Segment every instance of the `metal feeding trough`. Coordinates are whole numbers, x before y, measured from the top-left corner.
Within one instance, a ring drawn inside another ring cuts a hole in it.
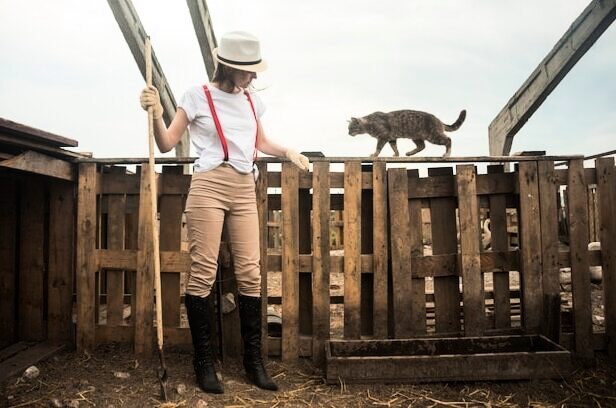
[[[327,382],[333,384],[342,381],[349,383],[380,382],[426,382],[449,381],[506,380],[561,378],[571,373],[572,365],[570,352],[547,338],[539,335],[444,338],[426,338],[391,340],[331,340],[326,343],[327,375]]]

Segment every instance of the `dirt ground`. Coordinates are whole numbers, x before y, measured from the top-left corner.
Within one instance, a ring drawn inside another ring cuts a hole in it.
[[[99,349],[92,355],[65,352],[39,364],[40,375],[32,380],[13,378],[0,385],[0,406],[16,407],[143,407],[301,407],[305,406],[326,407],[360,407],[364,406],[415,407],[616,407],[616,363],[609,363],[604,356],[599,356],[596,367],[581,369],[565,380],[424,384],[414,385],[374,384],[370,385],[348,384],[326,385],[321,373],[312,366],[309,360],[301,360],[295,364],[284,364],[277,360],[269,360],[268,370],[282,388],[279,392],[262,391],[248,384],[238,361],[225,363],[222,375],[225,391],[223,395],[211,395],[200,392],[193,380],[190,354],[178,351],[166,351],[169,376],[168,386],[170,401],[163,405],[159,398],[159,387],[156,375],[158,358],[136,361],[127,347],[110,345]]]

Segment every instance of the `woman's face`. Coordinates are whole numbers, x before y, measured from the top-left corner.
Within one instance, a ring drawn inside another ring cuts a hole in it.
[[[257,78],[257,73],[240,70],[235,70],[232,75],[234,84],[239,87],[243,88],[247,88],[250,84],[253,79]]]

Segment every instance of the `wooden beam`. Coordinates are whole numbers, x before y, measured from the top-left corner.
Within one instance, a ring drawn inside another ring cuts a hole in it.
[[[145,80],[145,49],[144,45],[147,34],[139,18],[137,13],[130,0],[108,0],[108,3],[121,30],[143,77]],[[154,86],[158,89],[160,95],[161,103],[164,109],[163,118],[167,126],[169,126],[176,112],[177,105],[172,92],[153,50],[152,51],[152,78]],[[182,138],[175,147],[176,157],[185,157],[189,155],[189,149],[190,145],[188,132],[184,132]]]
[[[15,169],[42,175],[70,181],[74,181],[75,179],[73,168],[71,163],[29,150],[15,157],[0,162],[0,166],[7,168]]]
[[[212,50],[217,47],[217,41],[213,29],[209,11],[205,0],[187,0],[187,4],[189,9],[200,48],[207,74],[210,80],[213,78],[216,64],[212,54]]]
[[[616,0],[593,0],[584,10],[533,72],[489,125],[489,142],[491,155],[507,155],[510,151],[513,139],[515,135],[577,62],[612,23],[616,17]]]

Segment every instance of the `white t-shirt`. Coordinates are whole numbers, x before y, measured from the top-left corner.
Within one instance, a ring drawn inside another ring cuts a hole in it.
[[[228,93],[220,90],[212,85],[208,85],[215,109],[227,143],[229,164],[242,173],[250,173],[253,169],[253,159],[257,126],[254,115],[247,97],[243,92],[235,93]],[[202,85],[189,88],[183,95],[178,106],[185,111],[190,122],[189,127],[191,139],[199,159],[195,160],[194,172],[202,172],[211,170],[219,166],[224,160],[224,152]],[[258,118],[262,117],[265,110],[265,106],[259,97],[251,92],[251,98]]]

